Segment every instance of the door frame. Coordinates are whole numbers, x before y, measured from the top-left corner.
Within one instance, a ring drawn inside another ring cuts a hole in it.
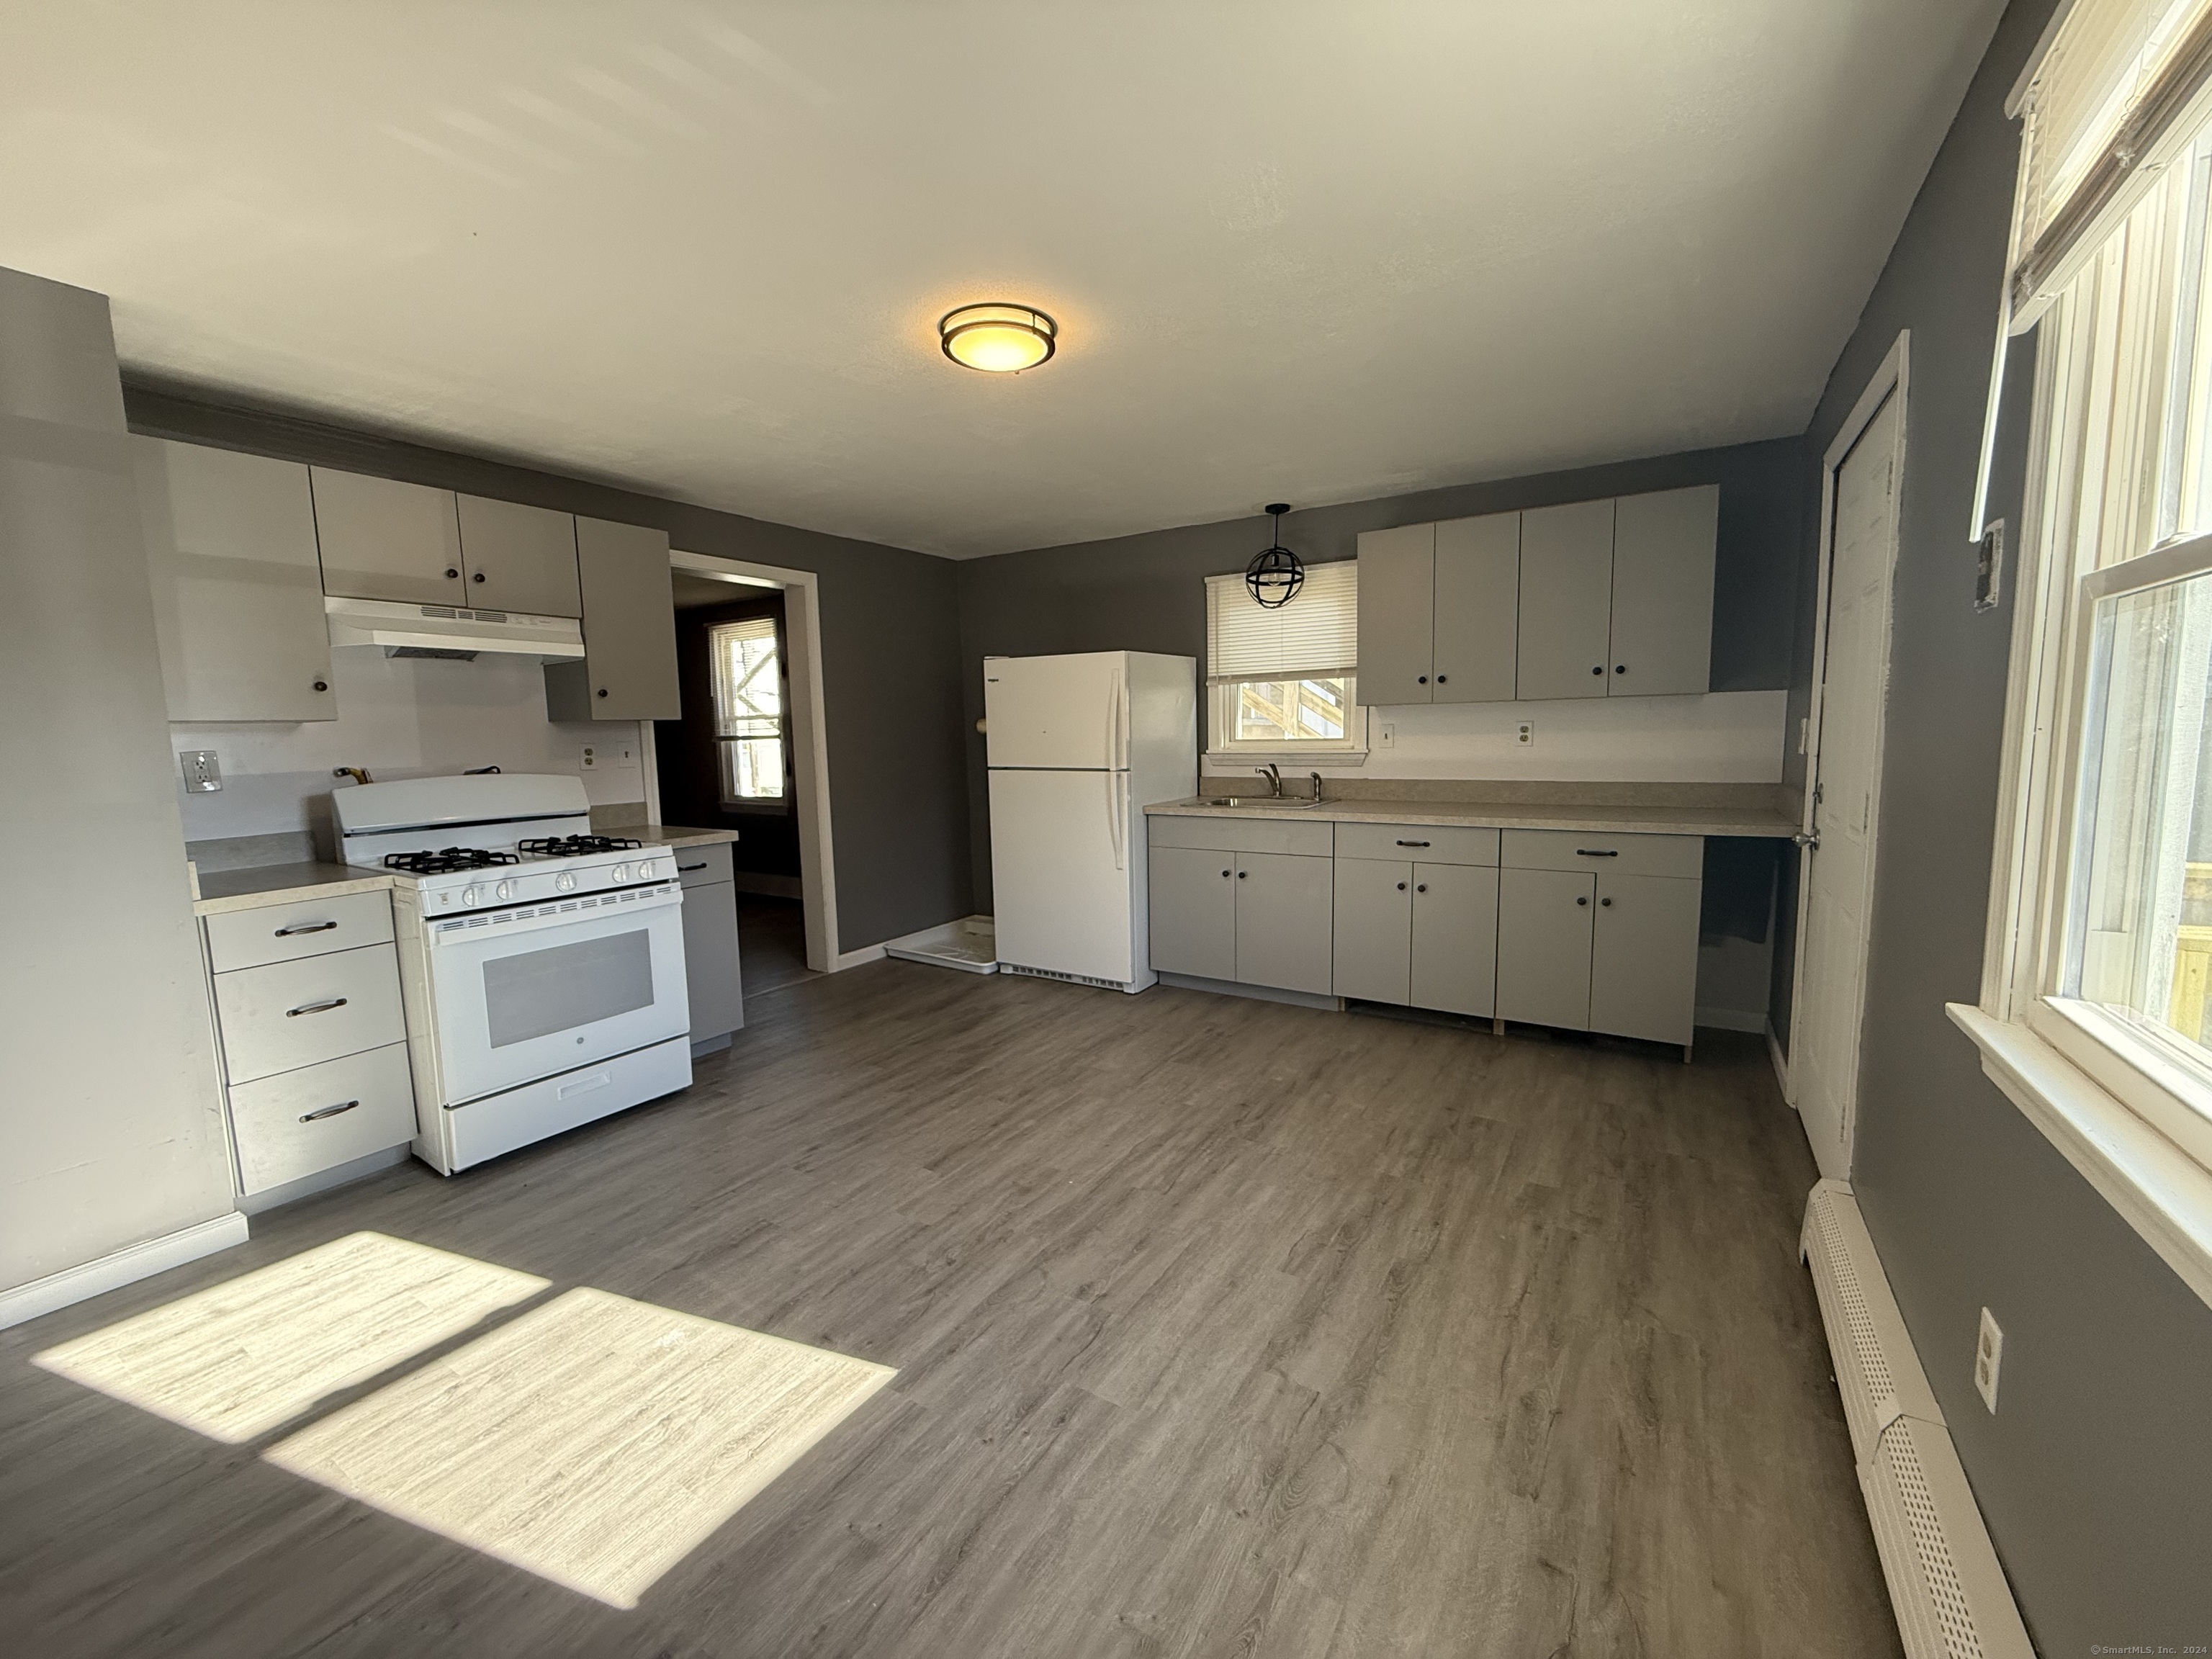
[[[671,568],[685,574],[727,581],[735,588],[781,589],[785,598],[785,639],[791,697],[793,808],[797,819],[807,967],[814,971],[832,972],[877,960],[884,954],[880,945],[848,952],[838,950],[837,902],[830,805],[818,577],[816,573],[671,548]],[[658,823],[660,808],[653,723],[643,722],[648,815]]]
[[[1872,830],[1869,840],[1866,908],[1855,952],[1860,1035],[1854,1069],[1863,1073],[1866,974],[1872,933],[1873,897],[1878,872],[1890,668],[1894,636],[1894,592],[1908,438],[1910,330],[1900,331],[1824,454],[1812,677],[1806,729],[1807,763],[1800,829],[1803,839],[1814,835],[1825,696],[1838,471],[1885,404],[1893,397],[1899,405],[1893,447],[1893,480],[1883,553],[1884,601],[1879,672],[1881,708],[1875,725],[1869,819]],[[1785,1100],[1797,1109],[1800,1074],[1795,1061],[1803,1021],[1807,939],[1811,895],[1811,848],[1799,840],[1797,913],[1794,949],[1790,1051],[1784,1060],[1782,1080]],[[1846,1173],[1852,1162],[1859,1104],[1859,1079],[1854,1075],[1842,1138]]]

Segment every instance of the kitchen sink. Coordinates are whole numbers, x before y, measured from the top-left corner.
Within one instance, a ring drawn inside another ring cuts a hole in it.
[[[1252,796],[1201,798],[1195,804],[1210,808],[1267,809],[1273,810],[1312,810],[1324,803],[1313,799],[1283,799]]]

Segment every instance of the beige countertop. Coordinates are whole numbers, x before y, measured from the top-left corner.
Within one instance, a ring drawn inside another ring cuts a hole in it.
[[[1668,834],[1711,836],[1786,837],[1796,833],[1798,823],[1774,805],[1654,802],[1639,805],[1552,804],[1529,800],[1495,803],[1369,799],[1312,803],[1291,799],[1277,803],[1262,797],[1244,797],[1252,804],[1216,807],[1197,799],[1149,805],[1148,815],[1567,830],[1621,834]]]
[[[195,914],[206,915],[349,893],[387,890],[393,884],[389,875],[368,867],[307,861],[199,872]],[[632,823],[609,828],[602,833],[623,835],[651,844],[677,848],[738,842],[739,832],[721,829],[702,829],[649,823]]]

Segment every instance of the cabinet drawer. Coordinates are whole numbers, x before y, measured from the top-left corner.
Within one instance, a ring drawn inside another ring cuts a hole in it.
[[[1507,830],[1502,833],[1501,863],[1515,868],[1695,878],[1702,875],[1703,837],[1656,834],[1606,834],[1591,832]]]
[[[393,927],[388,892],[375,890],[212,915],[204,918],[210,969],[217,974],[392,941]]]
[[[676,866],[682,886],[686,889],[732,881],[732,848],[726,842],[674,848]]]
[[[240,1083],[404,1040],[395,950],[388,944],[217,974],[215,987],[225,1064],[230,1083]]]
[[[1334,826],[1336,857],[1418,861],[1439,864],[1496,866],[1499,860],[1499,831],[1494,829],[1457,826],[1396,825],[1345,823]]]
[[[228,1097],[242,1193],[252,1194],[408,1141],[417,1133],[406,1045],[399,1042],[231,1087]]]
[[[1192,816],[1156,815],[1148,819],[1150,843],[1154,846],[1231,852],[1275,853],[1328,857],[1333,850],[1332,824],[1327,822],[1266,819],[1235,819]]]

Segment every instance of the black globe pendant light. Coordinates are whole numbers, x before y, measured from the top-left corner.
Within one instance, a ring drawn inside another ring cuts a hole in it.
[[[1304,567],[1296,554],[1280,544],[1280,519],[1291,509],[1288,503],[1275,503],[1265,507],[1275,522],[1272,545],[1254,556],[1245,573],[1245,583],[1255,602],[1263,608],[1274,609],[1287,605],[1301,589],[1305,578]]]

